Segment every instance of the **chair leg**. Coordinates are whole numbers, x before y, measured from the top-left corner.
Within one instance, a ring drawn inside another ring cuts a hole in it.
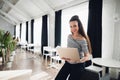
[[[51,66],[52,64],[52,59],[50,55],[49,58],[50,56],[50,61],[49,65]]]
[[[119,73],[118,80],[120,80],[120,71]]]
[[[42,57],[42,63],[44,60],[44,54]]]
[[[45,54],[46,58],[45,56],[46,63],[47,65],[47,56]]]

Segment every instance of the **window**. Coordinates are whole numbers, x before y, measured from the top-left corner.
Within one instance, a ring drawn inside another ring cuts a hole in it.
[[[62,11],[62,20],[61,33],[61,46],[66,47],[67,47],[67,36],[72,33],[70,31],[69,22],[70,18],[74,15],[78,15],[83,25],[85,32],[87,32],[87,28],[88,14],[88,2],[81,4],[80,5],[65,9]]]
[[[41,34],[42,30],[41,32],[42,28],[42,18],[37,18],[39,19],[35,19],[34,26],[34,44],[42,45],[41,44]]]
[[[17,37],[20,38],[20,24],[19,24],[17,25],[16,26],[16,39]]]
[[[26,23],[22,23],[21,36],[21,42],[25,42],[26,44]]]

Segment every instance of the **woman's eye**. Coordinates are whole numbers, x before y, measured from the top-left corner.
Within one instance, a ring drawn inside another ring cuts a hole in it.
[[[75,27],[76,27],[76,25],[72,26]]]

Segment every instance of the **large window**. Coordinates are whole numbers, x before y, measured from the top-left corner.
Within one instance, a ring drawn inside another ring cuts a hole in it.
[[[19,24],[17,25],[16,26],[16,39],[17,37],[20,38],[20,24]]]
[[[67,45],[67,36],[72,33],[70,31],[69,22],[70,18],[74,15],[78,15],[83,25],[85,32],[87,32],[87,28],[88,14],[88,2],[84,3],[80,4],[80,5],[65,9],[62,11],[62,21],[61,34],[61,46],[66,47]]]
[[[37,18],[39,19],[35,19],[34,26],[34,44],[42,45],[41,44],[41,34],[42,30],[41,32],[42,28],[42,18]]]
[[[22,23],[21,36],[21,42],[26,43],[26,23]]]
[[[31,43],[31,22],[29,20],[28,25],[28,43]]]

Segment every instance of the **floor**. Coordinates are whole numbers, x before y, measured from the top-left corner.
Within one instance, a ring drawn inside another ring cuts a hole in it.
[[[57,64],[57,69],[49,66],[50,63],[48,59],[47,63],[45,62],[45,58],[43,61],[42,56],[38,56],[40,55],[40,53],[34,54],[31,52],[18,48],[17,50],[16,48],[16,54],[14,58],[14,60],[12,64],[12,67],[10,68],[6,68],[8,67],[4,65],[0,65],[0,71],[5,70],[19,70],[28,69],[32,69],[32,76],[33,80],[54,80],[55,77],[58,72],[64,63]],[[114,80],[116,79],[112,79],[110,80]]]
[[[32,69],[32,76],[36,76],[46,73],[45,75],[46,75],[45,78],[47,79],[41,79],[43,80],[54,80],[55,77],[57,73],[62,66],[61,62],[60,64],[57,64],[57,69],[53,67],[50,67],[49,64],[49,59],[47,63],[45,62],[46,61],[41,58],[43,57],[38,55],[41,53],[34,54],[31,52],[26,51],[22,49],[18,48],[17,50],[16,48],[16,54],[14,58],[14,60],[12,64],[12,67],[11,68],[7,68],[7,66],[2,66],[1,64],[0,69],[1,70],[17,70],[28,69]],[[46,77],[50,77],[48,79]],[[39,80],[41,80],[40,78]]]

